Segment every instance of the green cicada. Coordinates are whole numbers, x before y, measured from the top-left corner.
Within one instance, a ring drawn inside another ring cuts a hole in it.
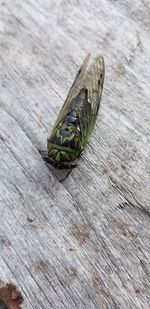
[[[77,166],[77,160],[80,156],[86,145],[93,130],[96,120],[100,104],[103,86],[104,76],[104,62],[103,57],[99,56],[92,58],[90,54],[88,54],[83,63],[75,79],[67,97],[55,123],[53,130],[49,139],[47,143],[47,151],[43,151],[42,155],[45,161],[53,166],[58,169],[66,169],[70,170]]]

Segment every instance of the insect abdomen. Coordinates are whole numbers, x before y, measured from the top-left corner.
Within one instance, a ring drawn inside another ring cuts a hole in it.
[[[67,126],[73,126],[77,127],[77,112],[74,110],[73,110],[65,117],[64,122]]]

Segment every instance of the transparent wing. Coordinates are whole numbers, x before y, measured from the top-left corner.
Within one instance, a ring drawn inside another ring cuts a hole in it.
[[[96,120],[100,104],[103,87],[104,77],[105,71],[104,66],[104,62],[103,57],[99,56],[95,57],[97,58],[94,58],[86,73],[83,83],[83,87],[80,89],[84,89],[84,102],[80,104],[79,113],[79,119],[82,141],[82,147],[84,148],[89,138],[89,137],[93,130]]]
[[[78,125],[80,129],[81,133],[81,140],[82,148],[84,148],[94,127],[100,103],[102,93],[104,78],[104,62],[103,57],[99,56],[93,58],[88,54],[83,63],[76,77],[67,97],[63,106],[57,119],[54,127],[56,127],[64,118],[71,110],[76,110],[78,118]]]
[[[82,80],[85,75],[85,73],[87,69],[90,56],[90,54],[88,54],[85,59],[78,72],[73,83],[65,101],[59,114],[57,119],[56,120],[54,127],[55,129],[58,125],[64,118],[72,109],[72,99],[76,97],[78,93],[80,88],[80,84],[82,84]]]

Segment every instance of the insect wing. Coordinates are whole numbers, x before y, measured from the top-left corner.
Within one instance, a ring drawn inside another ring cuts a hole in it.
[[[88,63],[90,56],[90,54],[88,54],[85,59],[78,72],[73,83],[65,101],[59,114],[57,119],[56,120],[54,127],[55,129],[58,125],[64,118],[72,109],[72,99],[76,97],[78,93],[81,88],[80,89],[80,84],[82,84],[82,80],[85,75],[85,73],[87,69]]]
[[[99,56],[94,59],[86,72],[85,77],[84,75],[84,80],[82,81],[83,85],[81,85],[82,93],[83,93],[82,98],[83,98],[81,103],[80,101],[80,107],[78,112],[78,116],[79,120],[81,133],[82,146],[83,150],[92,132],[95,125],[96,120],[100,104],[103,87],[104,77],[104,62],[103,57]]]
[[[75,79],[66,99],[64,104],[56,121],[54,128],[56,128],[58,125],[70,111],[76,109],[77,113],[78,121],[78,125],[80,129],[81,133],[81,143],[83,150],[94,127],[100,104],[103,86],[104,78],[104,61],[102,56],[98,56],[93,58],[88,54],[83,63],[78,73],[77,74]]]

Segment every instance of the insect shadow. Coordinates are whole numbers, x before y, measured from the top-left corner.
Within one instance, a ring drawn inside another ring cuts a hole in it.
[[[50,164],[46,162],[46,166],[49,168],[59,181],[59,182],[63,182],[70,174],[72,170],[73,169],[65,170],[67,169],[63,170],[59,170],[55,168]]]

